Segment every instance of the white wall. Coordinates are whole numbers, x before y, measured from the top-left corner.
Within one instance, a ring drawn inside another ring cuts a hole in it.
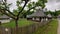
[[[35,19],[39,21],[39,18],[37,18]]]
[[[32,20],[35,20],[33,17]]]
[[[1,20],[0,19],[1,23],[6,23],[10,22],[10,19],[5,19],[7,20]]]

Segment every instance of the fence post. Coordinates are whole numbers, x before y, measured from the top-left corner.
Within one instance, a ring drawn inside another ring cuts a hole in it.
[[[12,34],[13,31],[12,28],[10,28],[11,32],[11,34]]]
[[[1,25],[1,20],[0,22],[0,27]]]
[[[26,34],[29,34],[29,30],[28,32],[29,27],[27,25],[26,29],[26,31],[27,29]]]

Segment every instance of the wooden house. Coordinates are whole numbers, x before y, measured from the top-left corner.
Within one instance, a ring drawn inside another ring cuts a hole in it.
[[[47,17],[43,11],[44,10],[38,9],[37,8],[36,12],[32,13],[34,14],[28,15],[27,16],[28,21],[29,20],[40,21],[46,20],[46,16]]]

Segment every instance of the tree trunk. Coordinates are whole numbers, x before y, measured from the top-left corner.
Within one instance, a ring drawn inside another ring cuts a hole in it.
[[[18,20],[15,20],[16,28],[16,34],[18,34]]]
[[[1,23],[0,21],[0,25],[1,27]]]

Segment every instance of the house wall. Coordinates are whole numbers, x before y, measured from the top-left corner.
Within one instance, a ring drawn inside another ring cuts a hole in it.
[[[32,20],[35,20],[35,18],[32,18]]]
[[[41,22],[48,21],[49,19],[45,17],[39,17],[41,18],[37,17],[33,17],[32,19],[31,17],[31,20]]]
[[[1,20],[0,19],[1,23],[6,23],[10,22],[10,19],[5,19],[7,20]]]
[[[46,18],[46,21],[48,21],[48,18]]]
[[[36,18],[38,17],[34,18],[33,16],[32,20],[36,21],[40,21],[40,18]]]
[[[38,21],[40,21],[40,19],[38,18],[35,19]]]
[[[48,21],[48,18],[41,18],[41,22]]]

